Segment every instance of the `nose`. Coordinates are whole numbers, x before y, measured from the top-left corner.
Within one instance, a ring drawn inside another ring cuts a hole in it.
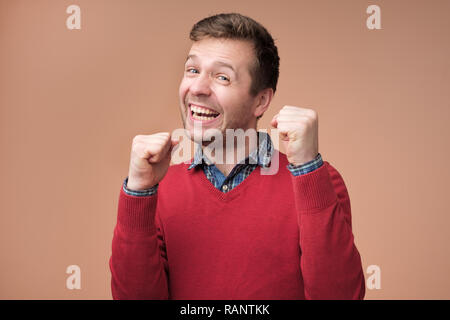
[[[194,95],[205,95],[209,96],[211,94],[210,79],[208,75],[204,73],[195,78],[195,79],[191,84],[189,88],[190,92]]]

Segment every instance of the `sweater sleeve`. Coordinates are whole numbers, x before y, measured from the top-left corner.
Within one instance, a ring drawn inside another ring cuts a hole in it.
[[[119,198],[117,222],[114,231],[112,243],[112,252],[109,263],[112,277],[111,286],[113,299],[133,299],[137,300],[148,299],[160,300],[169,298],[168,283],[168,268],[163,231],[156,211],[157,194],[145,197],[132,196],[127,194],[121,189]]]
[[[300,265],[303,278],[306,299],[363,299],[365,294],[365,282],[360,255],[354,243],[354,238],[352,232],[350,199],[344,182],[339,172],[325,160],[324,165],[314,171],[304,175],[292,177],[295,197],[295,204],[298,214],[298,222],[299,226],[301,258]]]

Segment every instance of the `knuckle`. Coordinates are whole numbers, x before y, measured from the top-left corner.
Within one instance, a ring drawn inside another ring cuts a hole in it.
[[[133,143],[139,143],[137,142],[141,141],[142,137],[142,135],[137,135],[133,138],[132,142],[133,140]]]
[[[141,142],[138,140],[133,140],[132,146],[132,150],[138,149],[137,148],[140,144]]]
[[[133,144],[132,151],[133,154],[140,154],[142,150],[142,144],[138,143],[134,143],[136,144]]]
[[[309,109],[309,114],[311,118],[316,119],[318,118],[318,114],[317,111],[313,110],[314,109]]]

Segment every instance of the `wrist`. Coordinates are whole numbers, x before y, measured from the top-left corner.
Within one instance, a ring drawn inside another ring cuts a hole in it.
[[[288,161],[291,165],[295,166],[299,166],[304,165],[316,159],[317,158],[319,153],[315,153],[314,155],[305,156],[288,159]]]
[[[126,188],[131,191],[144,191],[153,188],[157,183],[148,183],[138,182],[140,181],[132,178],[128,178],[127,182],[126,183]]]

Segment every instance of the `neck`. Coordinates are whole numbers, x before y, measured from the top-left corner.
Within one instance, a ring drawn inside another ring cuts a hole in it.
[[[220,147],[214,143],[212,143],[202,147],[202,150],[221,172],[227,177],[235,166],[249,156],[249,154],[256,150],[258,146],[258,135],[256,130],[249,130],[250,132],[242,136],[237,136],[233,133],[228,136],[224,135],[223,139],[223,143]],[[219,152],[221,148],[222,152]]]

